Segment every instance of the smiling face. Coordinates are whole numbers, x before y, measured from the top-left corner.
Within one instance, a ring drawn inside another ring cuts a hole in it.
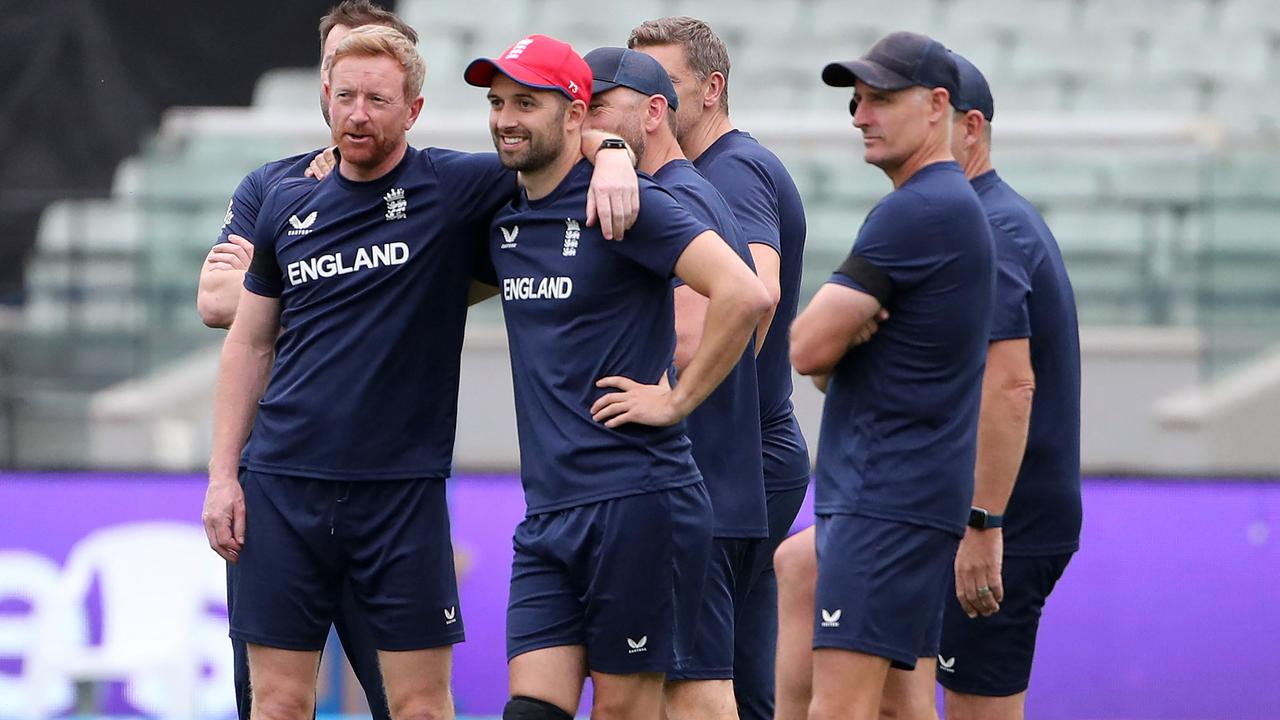
[[[571,104],[563,94],[557,91],[535,89],[515,82],[501,73],[495,73],[487,96],[490,104],[490,128],[495,148],[504,167],[523,172],[536,172],[549,166],[566,151],[566,121]]]
[[[646,134],[645,129],[646,113],[649,97],[628,87],[616,87],[592,97],[584,127],[615,134],[624,139],[638,158],[644,158],[646,147]]]
[[[421,96],[411,99],[405,98],[405,72],[396,60],[386,55],[350,55],[338,59],[330,69],[330,79],[326,87],[330,113],[333,142],[339,147],[342,163],[356,169],[358,175],[375,177],[392,168],[407,147],[406,134],[416,120],[423,103]]]
[[[888,171],[899,167],[928,140],[930,130],[929,117],[930,107],[928,90],[920,87],[911,87],[900,90],[890,91],[875,89],[858,79],[855,85],[854,97],[857,104],[853,117],[853,125],[862,131],[866,162]]]

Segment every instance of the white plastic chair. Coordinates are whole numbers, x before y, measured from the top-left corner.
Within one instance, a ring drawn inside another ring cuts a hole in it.
[[[212,608],[225,607],[225,565],[208,547],[203,530],[198,525],[167,522],[147,522],[108,527],[89,534],[71,549],[55,600],[60,626],[75,629],[69,633],[50,632],[43,637],[32,659],[31,693],[44,693],[44,686],[71,680],[126,681],[126,697],[138,710],[174,720],[196,718],[198,704],[202,714],[223,712],[234,705],[230,690],[231,654],[225,641],[225,622],[209,613]],[[102,625],[101,644],[91,646],[84,602],[96,578],[100,592]],[[215,669],[207,684],[217,684],[219,692],[200,692],[205,664]],[[219,634],[224,638],[219,651],[208,638]],[[214,700],[214,706],[197,702],[205,699]]]
[[[0,657],[23,659],[22,674],[15,676],[0,674],[0,717],[9,718],[32,712],[47,716],[66,708],[73,701],[73,686],[67,681],[47,683],[41,693],[28,688],[32,666],[30,660],[41,637],[57,631],[56,620],[52,616],[50,605],[59,588],[59,569],[56,563],[41,555],[21,550],[0,550],[0,602],[16,600],[30,606],[30,611],[24,615],[12,614],[0,615]]]

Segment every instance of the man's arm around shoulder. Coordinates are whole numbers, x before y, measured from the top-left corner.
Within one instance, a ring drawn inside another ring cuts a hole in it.
[[[229,234],[227,242],[219,243],[211,249],[201,268],[196,301],[197,311],[203,323],[210,328],[229,328],[234,320],[245,273],[252,262],[254,246],[249,240],[236,234]]]

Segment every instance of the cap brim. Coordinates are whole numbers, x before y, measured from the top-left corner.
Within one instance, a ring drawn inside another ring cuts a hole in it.
[[[593,97],[618,87],[626,87],[626,86],[616,82],[598,79],[593,79],[592,88],[592,93]]]
[[[624,83],[606,80],[597,79],[593,79],[592,90],[592,96],[593,98],[611,90],[620,87],[632,90],[648,97],[649,96],[657,95],[662,96],[666,99],[669,109],[674,110],[678,109],[678,96],[667,97],[664,93],[658,92],[651,93]]]
[[[471,85],[479,87],[490,87],[496,74],[500,73],[519,84],[536,89],[556,91],[562,93],[571,100],[576,99],[565,89],[549,81],[545,78],[519,65],[509,64],[504,64],[499,60],[487,58],[480,58],[471,62],[464,71],[464,80]]]
[[[874,62],[863,59],[857,60],[831,63],[824,67],[822,74],[822,81],[832,87],[850,87],[855,85],[855,81],[859,80],[874,88],[882,90],[899,90],[915,85],[910,79],[893,72]]]

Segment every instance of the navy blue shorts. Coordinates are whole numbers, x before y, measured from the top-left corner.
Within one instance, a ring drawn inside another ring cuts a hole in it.
[[[934,528],[855,515],[830,514],[816,517],[816,543],[818,556],[814,648],[837,648],[888,658],[894,668],[913,670],[918,657],[932,657],[938,650],[944,601],[954,588],[953,565],[959,538]]]
[[[759,564],[759,556],[765,553],[767,539],[726,538],[714,537],[711,544],[711,557],[707,569],[696,633],[690,656],[678,671],[668,672],[668,680],[687,680],[733,679],[734,675],[734,641],[738,615],[751,586],[752,576]]]
[[[344,586],[344,591],[337,616],[334,623],[340,643],[359,683],[364,691],[369,709],[373,720],[391,720],[377,653],[369,633],[367,620],[356,610],[349,583]],[[233,660],[233,680],[239,720],[251,720],[251,699],[249,672],[246,642],[232,638]],[[228,609],[233,609],[238,566],[227,563]]]
[[[705,486],[700,482],[684,487],[624,497],[527,517],[518,526],[513,539],[514,553],[507,619],[507,659],[542,648],[570,645],[585,645],[589,670],[615,674],[674,671],[685,662],[693,642],[711,545],[712,512]]]
[[[952,692],[993,697],[1004,697],[1021,693],[1027,689],[1031,671],[1039,622],[1045,602],[1070,561],[1072,553],[1040,557],[1004,557],[1002,574],[1004,598],[996,615],[969,619],[953,595],[945,606],[937,676],[939,683]]]
[[[444,482],[439,479],[347,482],[273,475],[244,470],[240,477],[246,501],[246,544],[240,555],[230,621],[232,637],[250,643],[291,650],[320,651],[339,612],[344,582],[349,582],[354,608],[365,618],[375,647],[385,651],[408,651],[454,644],[463,639]]]

